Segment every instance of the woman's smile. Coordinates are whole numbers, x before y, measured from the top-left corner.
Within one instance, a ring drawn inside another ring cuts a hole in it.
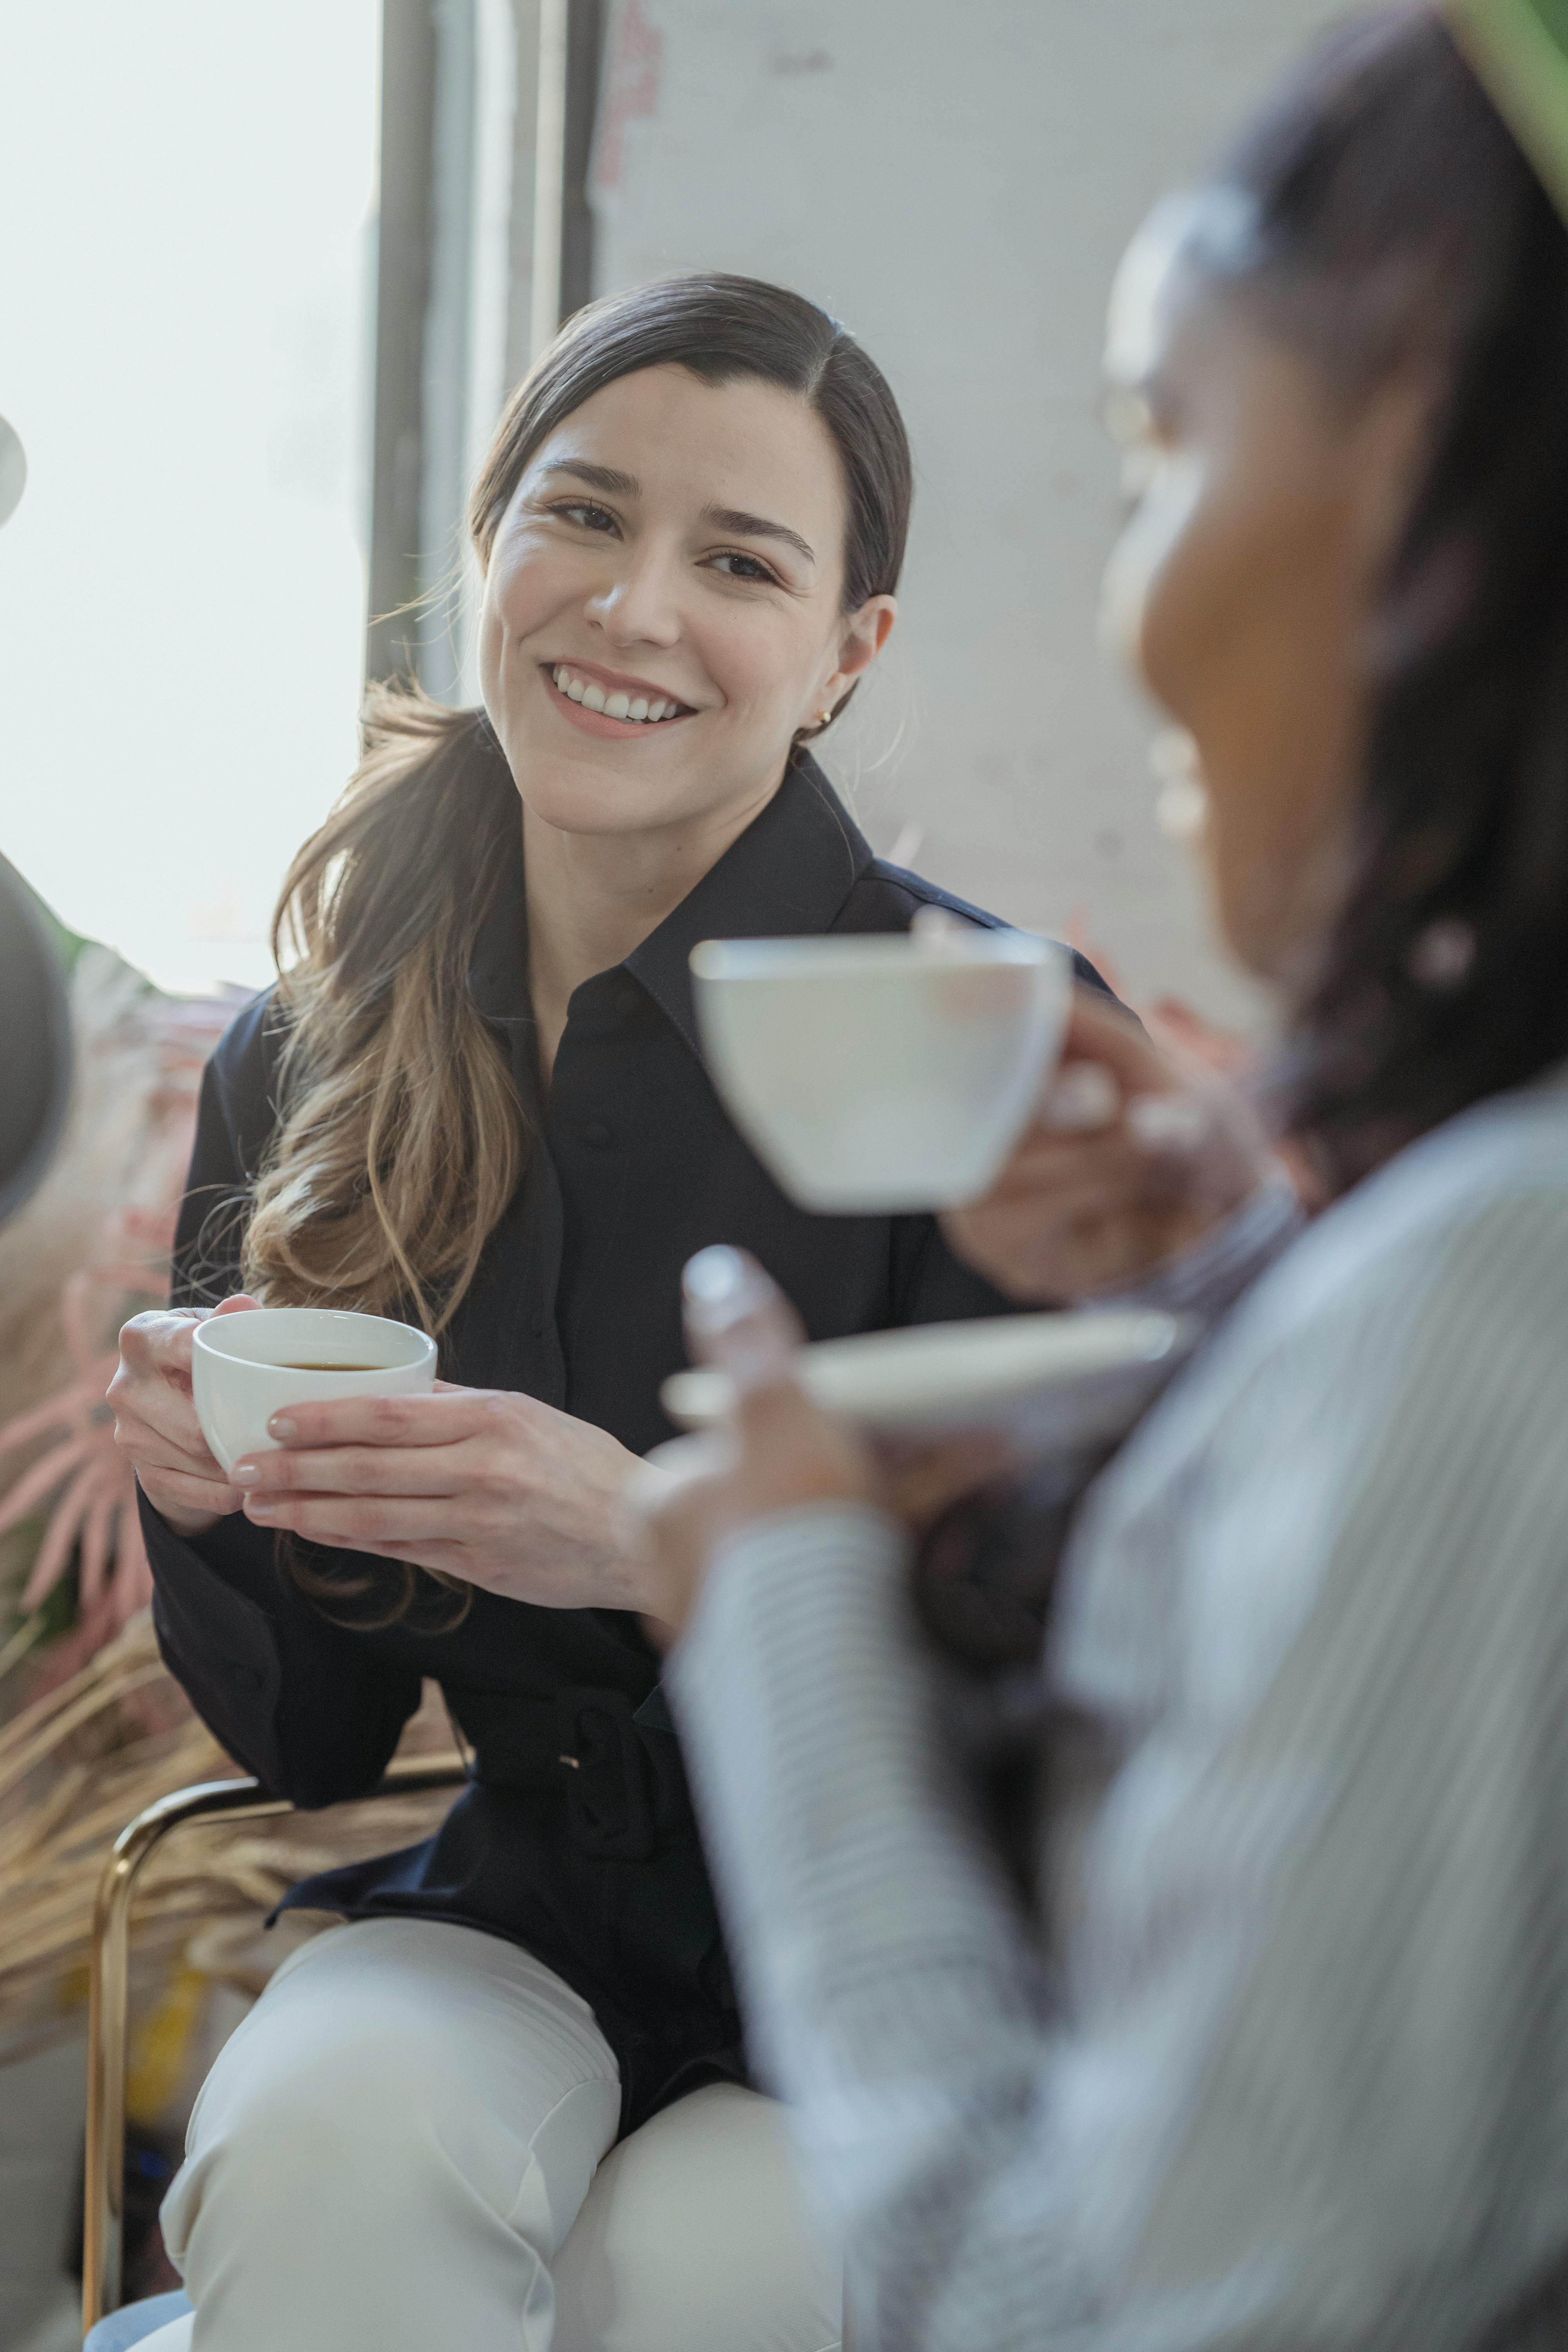
[[[588,734],[616,739],[645,735],[697,714],[694,708],[652,682],[574,658],[568,661],[545,661],[539,665],[549,698],[569,722]]]
[[[640,876],[640,836],[713,843],[751,821],[777,786],[797,741],[818,730],[873,661],[894,615],[890,592],[846,602],[849,517],[847,471],[830,429],[803,395],[749,375],[712,384],[679,365],[663,362],[613,379],[560,420],[520,464],[488,554],[479,668],[486,705],[526,807],[525,827],[575,838],[620,836]],[[698,716],[708,723],[679,732],[679,750],[649,751],[629,767],[619,747],[662,734]],[[536,877],[548,855],[542,836],[530,846]]]

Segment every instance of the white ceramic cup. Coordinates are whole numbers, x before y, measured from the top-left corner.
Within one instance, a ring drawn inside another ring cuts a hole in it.
[[[928,933],[703,942],[690,955],[698,1017],[710,1073],[737,1126],[790,1198],[805,1209],[843,1213],[932,1211],[975,1199],[986,1190],[1026,1122],[1065,1033],[1073,981],[1068,951],[1034,934],[955,924]]]
[[[397,1321],[342,1310],[263,1307],[208,1318],[195,1328],[193,1354],[193,1399],[205,1439],[226,1475],[247,1454],[277,1450],[267,1426],[272,1414],[292,1404],[429,1391],[436,1379],[437,1344],[421,1330]]]

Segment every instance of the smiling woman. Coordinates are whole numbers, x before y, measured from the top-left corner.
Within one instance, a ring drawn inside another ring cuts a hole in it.
[[[295,950],[274,994],[241,1016],[211,1066],[179,1243],[182,1309],[127,1327],[114,1402],[142,1484],[165,1654],[218,1736],[272,1789],[320,1804],[374,1782],[429,1675],[475,1749],[474,1783],[428,1846],[310,1882],[289,1898],[352,1919],[278,1979],[214,2073],[164,2227],[205,2325],[234,2352],[283,2341],[728,2352],[821,2352],[838,2339],[837,2271],[795,2208],[772,2105],[745,2086],[740,2021],[656,1654],[637,1619],[650,1595],[623,1504],[639,1457],[668,1433],[658,1390],[683,1360],[679,1269],[704,1244],[744,1242],[788,1284],[814,1339],[996,1312],[998,1295],[959,1265],[926,1216],[813,1217],[785,1201],[719,1106],[698,1050],[688,957],[710,936],[900,931],[929,903],[993,920],[874,858],[806,748],[854,691],[891,627],[910,503],[910,453],[891,392],[853,339],[802,297],[738,278],[669,280],[596,305],[574,321],[516,394],[472,499],[470,529],[484,569],[479,712],[383,694],[359,773],[288,877],[279,943]],[[188,1396],[193,1321],[261,1300],[403,1314],[438,1334],[448,1384],[431,1396],[298,1408],[226,1479],[203,1442]]]
[[[897,559],[889,536],[850,509],[852,457],[801,387],[753,375],[704,377],[686,362],[657,363],[604,383],[532,446],[506,434],[475,499],[479,536],[495,515],[480,624],[479,667],[486,703],[521,792],[537,942],[532,996],[547,1058],[552,1056],[573,984],[610,960],[627,921],[642,921],[652,892],[662,914],[710,867],[773,794],[784,755],[829,721],[878,653],[893,622]],[[635,745],[635,767],[603,754],[605,741]],[[538,915],[546,898],[552,910],[576,907],[572,929]],[[907,474],[892,514],[900,545],[908,502]]]

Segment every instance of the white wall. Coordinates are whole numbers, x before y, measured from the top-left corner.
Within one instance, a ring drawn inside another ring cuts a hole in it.
[[[1226,1022],[1253,1018],[1251,995],[1209,952],[1186,870],[1154,826],[1147,753],[1153,720],[1110,673],[1094,641],[1097,579],[1116,520],[1116,467],[1095,421],[1095,390],[1105,293],[1117,256],[1152,199],[1198,171],[1311,27],[1342,10],[1334,0],[616,0],[595,169],[600,291],[686,267],[736,268],[799,287],[847,321],[889,373],[912,430],[921,487],[897,652],[857,725],[828,740],[827,767],[853,785],[863,823],[884,852],[908,825],[924,829],[914,864],[1018,922],[1059,933],[1075,924],[1109,954],[1136,996],[1174,992]]]

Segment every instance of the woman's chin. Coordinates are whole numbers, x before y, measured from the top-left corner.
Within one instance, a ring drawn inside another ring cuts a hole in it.
[[[526,753],[510,760],[525,810],[532,821],[562,834],[603,837],[656,830],[701,813],[701,801],[667,778],[617,770],[595,759],[590,752],[565,761]]]

